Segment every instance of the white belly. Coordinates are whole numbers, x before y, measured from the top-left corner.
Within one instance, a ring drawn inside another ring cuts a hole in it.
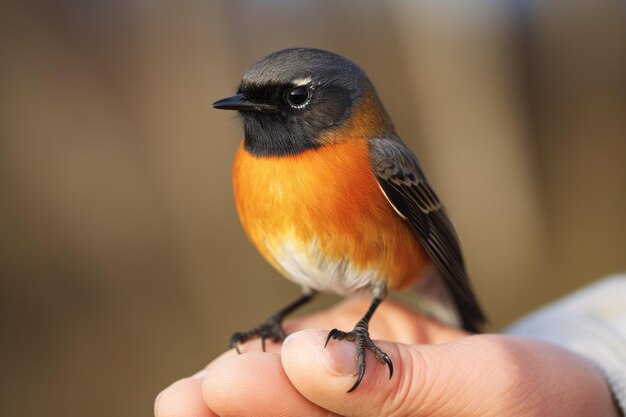
[[[316,238],[305,245],[288,238],[276,247],[268,249],[285,274],[287,278],[305,288],[323,292],[335,293],[341,295],[347,295],[363,289],[368,289],[374,282],[380,282],[382,278],[376,269],[357,269],[347,258],[335,259],[329,259],[321,251]]]

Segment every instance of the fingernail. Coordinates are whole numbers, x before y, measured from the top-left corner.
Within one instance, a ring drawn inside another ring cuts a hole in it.
[[[320,366],[326,369],[329,374],[338,376],[354,374],[356,370],[355,361],[355,347],[353,343],[345,341],[330,340],[325,348],[324,345],[329,331],[317,330],[304,330],[292,334],[287,337],[283,343],[283,349],[295,350],[297,354],[316,360]]]
[[[329,373],[336,375],[353,375],[356,371],[355,359],[356,349],[354,344],[348,341],[340,341],[331,339],[324,350],[325,362],[326,367]]]

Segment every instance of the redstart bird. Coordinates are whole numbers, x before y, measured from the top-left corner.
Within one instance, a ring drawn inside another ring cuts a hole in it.
[[[366,291],[373,297],[370,308],[350,332],[332,329],[325,341],[346,339],[356,344],[357,378],[349,393],[358,387],[364,375],[366,348],[389,367],[389,379],[393,374],[393,365],[387,354],[375,345],[368,332],[369,321],[388,291],[416,286],[428,313],[449,324],[456,324],[474,333],[485,320],[469,282],[457,236],[442,204],[429,184],[416,158],[400,139],[371,82],[360,68],[348,60],[333,53],[317,49],[293,48],[272,53],[254,64],[245,72],[235,95],[215,102],[212,108],[238,111],[243,120],[244,136],[234,162],[234,196],[241,223],[249,238],[266,260],[284,276],[302,287],[303,295],[273,315],[261,325],[245,332],[236,332],[231,339],[231,348],[258,336],[265,350],[265,340],[280,341],[286,336],[281,324],[285,316],[311,300],[318,291],[345,295]]]

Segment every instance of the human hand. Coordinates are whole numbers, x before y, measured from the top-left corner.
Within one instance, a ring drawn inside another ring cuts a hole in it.
[[[461,330],[445,327],[389,299],[380,306],[369,325],[372,338],[396,341],[375,343],[391,357],[396,372],[390,381],[387,367],[380,365],[369,352],[365,377],[356,391],[347,394],[355,379],[354,344],[344,341],[332,341],[323,349],[327,331],[306,329],[352,328],[369,306],[369,300],[355,298],[347,300],[328,310],[286,323],[286,331],[293,334],[282,344],[268,344],[268,352],[260,352],[259,340],[243,344],[241,356],[230,350],[213,361],[198,375],[177,381],[159,395],[155,403],[155,416],[160,417],[270,416],[422,416],[551,416],[618,417],[608,387],[596,370],[580,357],[556,346],[520,338],[497,335],[469,335]]]

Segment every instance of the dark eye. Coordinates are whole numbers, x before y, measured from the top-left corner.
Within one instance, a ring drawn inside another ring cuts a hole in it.
[[[309,96],[309,93],[306,87],[301,86],[293,88],[287,92],[286,97],[288,103],[294,107],[299,107],[306,103]]]

